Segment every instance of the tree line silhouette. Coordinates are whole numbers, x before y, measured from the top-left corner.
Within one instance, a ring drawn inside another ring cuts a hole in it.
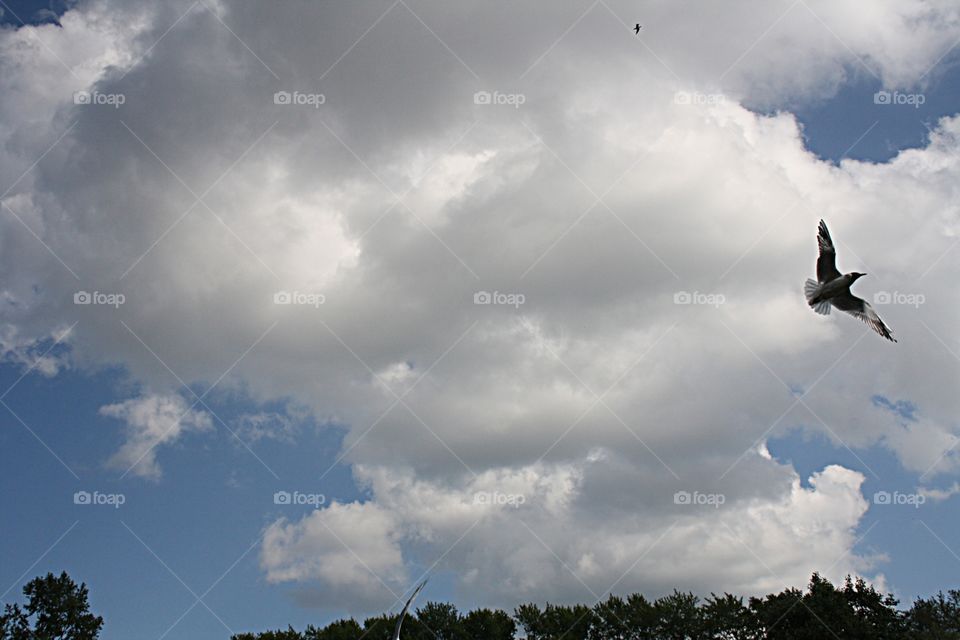
[[[898,609],[898,600],[849,575],[840,587],[814,573],[805,591],[793,588],[748,600],[726,593],[701,600],[692,593],[677,591],[651,601],[639,593],[624,597],[612,595],[592,606],[523,603],[510,614],[502,610],[482,608],[461,614],[453,604],[430,602],[408,615],[401,633],[403,640],[540,640],[831,640],[960,640],[960,589],[917,599],[908,610]],[[0,618],[0,640],[97,640],[104,623],[102,618],[90,612],[86,584],[78,585],[65,573],[34,578],[23,588],[26,604],[7,603]],[[309,626],[302,632],[293,629],[235,634],[230,640],[391,640],[398,616],[383,614],[363,620],[341,619],[322,627]]]

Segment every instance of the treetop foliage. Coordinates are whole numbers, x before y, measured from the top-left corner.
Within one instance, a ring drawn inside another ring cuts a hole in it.
[[[792,588],[748,600],[726,593],[701,599],[691,593],[678,591],[651,601],[639,593],[626,596],[611,595],[594,605],[520,604],[511,615],[501,610],[479,609],[462,615],[453,604],[429,602],[403,622],[402,640],[511,640],[522,637],[532,640],[830,640],[960,640],[960,589],[916,601],[908,611],[899,609],[897,600],[867,584],[863,579],[847,577],[843,584],[836,586],[815,572],[805,591]],[[384,614],[364,620],[362,625],[353,620],[340,620],[320,629],[310,626],[301,635],[293,631],[238,634],[232,640],[390,640],[398,617]]]

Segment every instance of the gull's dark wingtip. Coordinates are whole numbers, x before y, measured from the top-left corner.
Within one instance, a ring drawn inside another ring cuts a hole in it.
[[[876,323],[871,323],[871,327],[881,336],[886,339],[896,344],[898,341],[893,335],[889,328],[877,317]]]
[[[818,226],[818,233],[817,235],[819,244],[821,249],[833,251],[833,247],[832,238],[825,222],[822,218]]]

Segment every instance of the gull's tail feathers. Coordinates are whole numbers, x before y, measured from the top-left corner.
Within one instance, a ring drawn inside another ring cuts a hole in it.
[[[816,312],[823,315],[829,315],[831,307],[831,305],[829,301],[812,302],[817,294],[819,293],[820,285],[815,281],[808,278],[805,283],[804,288],[804,293],[808,303],[813,309]]]

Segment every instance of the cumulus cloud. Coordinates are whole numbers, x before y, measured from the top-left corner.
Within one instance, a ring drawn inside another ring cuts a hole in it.
[[[598,3],[555,45],[584,10],[559,9],[550,18],[475,2],[452,14],[432,3],[290,6],[175,2],[153,9],[102,0],[66,12],[61,30],[50,26],[3,32],[4,145],[0,171],[6,185],[0,251],[6,293],[20,303],[3,307],[23,346],[75,321],[70,362],[89,370],[116,363],[157,393],[104,408],[126,422],[126,442],[110,462],[154,479],[161,474],[151,443],[169,444],[209,423],[200,412],[177,422],[180,382],[214,382],[260,403],[290,398],[311,408],[318,421],[347,425],[343,458],[371,498],[269,525],[260,559],[269,580],[317,587],[316,601],[340,592],[383,605],[408,576],[405,567],[442,558],[468,598],[534,597],[571,599],[606,590],[634,562],[617,589],[767,590],[804,581],[811,569],[871,572],[877,559],[855,554],[853,531],[864,511],[859,472],[828,466],[803,486],[794,471],[763,454],[764,439],[791,427],[808,428],[854,448],[886,443],[911,470],[947,445],[957,414],[955,263],[946,257],[957,241],[960,119],[943,118],[925,148],[903,152],[887,163],[820,161],[805,148],[800,126],[788,111],[762,115],[743,105],[781,105],[828,96],[850,75],[875,72],[888,87],[914,85],[960,35],[955,6],[922,1],[885,5],[865,21],[855,1],[683,12],[671,4],[652,9],[641,42],[622,22],[633,10],[621,2]],[[799,291],[814,267],[816,220],[827,217],[839,249],[840,268],[870,272],[858,291],[925,294],[923,306],[889,305],[880,310],[902,344],[882,344],[850,318],[811,315]],[[914,401],[924,426],[911,428],[871,401],[877,395]],[[677,491],[724,495],[724,507],[683,509],[672,501]],[[78,289],[124,294],[123,306],[72,304]],[[476,91],[522,92],[522,106],[474,103]],[[126,96],[123,106],[73,103],[77,89]],[[279,91],[324,94],[321,106],[274,103]],[[523,304],[473,303],[480,291],[523,295]],[[482,492],[526,496],[520,506],[474,503]],[[30,32],[49,40],[53,53],[31,45]],[[381,14],[381,22],[345,56],[340,57]],[[477,36],[498,33],[497,47]],[[265,423],[248,419],[252,437]]]
[[[400,536],[395,515],[374,503],[334,504],[316,511],[292,524],[283,519],[273,522],[264,533],[261,555],[261,565],[269,582],[319,583],[323,590],[323,605],[330,607],[349,607],[355,611],[362,611],[387,599],[393,590],[403,592],[406,573],[400,546]],[[309,596],[310,590],[304,589],[301,596]]]
[[[180,395],[147,394],[118,403],[101,406],[99,414],[123,421],[126,439],[122,446],[108,459],[107,466],[153,480],[160,479],[161,470],[156,459],[158,447],[175,442],[184,434],[194,431],[204,431],[212,428],[212,422],[208,413],[192,409]]]
[[[855,529],[868,504],[859,491],[864,475],[832,464],[812,476],[804,488],[798,476],[782,468],[783,489],[770,499],[747,499],[694,490],[674,494],[648,493],[644,508],[608,509],[591,490],[610,465],[626,463],[609,452],[595,451],[583,463],[491,470],[457,486],[417,479],[413,473],[361,468],[356,473],[372,488],[377,504],[334,505],[312,513],[294,525],[281,520],[268,527],[260,559],[270,581],[317,581],[325,594],[341,593],[336,603],[360,612],[372,602],[393,602],[385,586],[376,583],[381,575],[398,594],[405,587],[400,548],[428,547],[442,552],[441,568],[452,569],[460,576],[461,585],[488,602],[504,606],[541,598],[545,584],[552,584],[551,598],[574,602],[600,598],[610,590],[667,593],[677,584],[722,584],[736,592],[759,593],[780,588],[785,584],[803,584],[813,570],[835,579],[869,569],[875,559],[847,554],[856,539]]]

